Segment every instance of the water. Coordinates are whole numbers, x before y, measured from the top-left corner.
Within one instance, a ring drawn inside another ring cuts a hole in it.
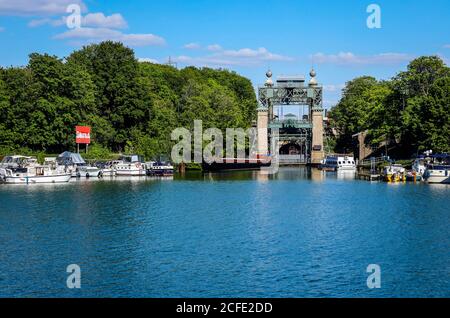
[[[194,175],[167,180],[77,181],[62,185],[0,186],[0,297],[45,297],[450,297],[450,186],[442,185],[369,183],[330,173],[300,169],[284,169],[276,176],[265,176],[257,172],[240,172],[220,174]],[[70,263],[81,266],[81,289],[68,289],[66,268]],[[369,264],[381,265],[381,289],[368,289],[366,269]]]

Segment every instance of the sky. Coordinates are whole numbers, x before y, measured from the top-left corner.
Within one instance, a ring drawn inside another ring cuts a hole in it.
[[[304,75],[308,81],[309,70],[314,67],[317,73],[317,79],[324,87],[324,105],[328,108],[336,104],[346,82],[358,76],[369,75],[381,79],[389,79],[406,68],[409,61],[421,55],[439,55],[450,65],[450,0],[425,1],[421,0],[344,0],[340,1],[272,0],[103,0],[0,0],[0,67],[27,65],[29,54],[33,52],[48,53],[62,58],[86,44],[109,40],[120,41],[134,49],[137,59],[165,64],[170,57],[181,68],[189,65],[231,69],[251,79],[255,87],[265,82],[265,72],[270,68],[275,78],[280,75]],[[372,21],[373,11],[367,12],[367,7],[375,3],[380,10],[380,28],[369,28],[366,20]],[[79,6],[81,15],[80,24],[75,29],[71,15],[74,11],[67,12],[68,7]]]

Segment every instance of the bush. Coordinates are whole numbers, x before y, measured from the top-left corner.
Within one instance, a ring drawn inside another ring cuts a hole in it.
[[[82,154],[83,158],[87,159],[102,160],[106,160],[113,159],[114,156],[112,152],[108,149],[100,145],[97,144],[93,144],[89,146],[87,154]]]

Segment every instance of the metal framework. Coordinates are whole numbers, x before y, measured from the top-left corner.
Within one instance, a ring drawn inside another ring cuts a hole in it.
[[[259,87],[259,91],[258,93],[260,105],[267,108],[271,107],[274,105],[305,105],[310,106],[313,108],[322,108],[322,92],[323,88],[321,86],[313,87],[275,87],[265,86],[263,87]]]
[[[303,163],[309,163],[311,158],[313,125],[313,112],[322,112],[323,92],[322,86],[318,85],[315,79],[315,73],[313,69],[310,74],[311,78],[309,85],[305,85],[303,78],[297,77],[292,77],[277,81],[274,86],[271,78],[272,74],[269,70],[267,73],[267,80],[265,85],[258,88],[259,109],[268,111],[268,135],[270,144],[274,143],[272,129],[279,129],[279,134],[277,137],[279,145],[290,143],[299,145],[302,152]],[[274,117],[274,106],[288,106],[308,107],[306,118],[289,119]]]

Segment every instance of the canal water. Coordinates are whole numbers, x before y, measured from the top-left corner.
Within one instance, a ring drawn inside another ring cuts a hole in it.
[[[354,180],[351,176],[305,169],[285,168],[276,176],[265,176],[258,172],[237,172],[218,174],[192,174],[172,179],[137,179],[74,181],[61,185],[0,186],[0,297],[20,296],[25,297],[450,297],[450,186],[442,185],[373,183]],[[69,289],[66,285],[68,264],[78,264],[81,270],[81,289]],[[371,263],[381,267],[381,289],[367,288],[367,267]]]

